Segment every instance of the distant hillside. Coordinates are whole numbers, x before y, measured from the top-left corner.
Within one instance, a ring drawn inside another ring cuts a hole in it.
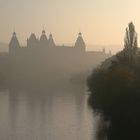
[[[8,45],[9,44],[5,43],[0,42],[0,52],[8,52]]]

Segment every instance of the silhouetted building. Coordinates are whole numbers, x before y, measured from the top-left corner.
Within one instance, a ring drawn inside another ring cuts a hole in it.
[[[92,71],[92,69],[107,58],[110,57],[110,52],[108,55],[105,51],[105,49],[102,51],[86,51],[86,45],[82,36],[82,33],[79,33],[77,38],[76,41],[73,46],[68,46],[64,45],[60,46],[56,45],[54,40],[52,34],[49,35],[49,39],[47,39],[46,33],[44,29],[40,38],[40,39],[35,38],[37,37],[32,32],[31,36],[27,40],[27,46],[20,46],[18,40],[16,36],[16,33],[13,33],[13,35],[9,45],[9,54],[10,52],[9,58],[11,66],[10,70],[12,74],[10,74],[14,77],[26,79],[33,79],[31,78],[43,79],[52,76],[52,81],[58,81],[63,78],[61,77],[66,77],[68,78],[75,73],[83,72],[88,71]],[[21,76],[24,75],[23,77]],[[18,78],[17,81],[18,83]]]
[[[75,43],[75,48],[79,48],[85,50],[86,48],[86,46],[82,36],[82,35],[81,31],[78,35],[78,37]]]
[[[47,37],[44,29],[42,32],[42,34],[40,38],[40,46],[43,47],[47,47],[48,46],[48,42]]]
[[[16,36],[16,33],[14,32],[10,42],[9,45],[9,52],[12,52],[21,47],[20,46],[20,45],[18,40]]]
[[[38,47],[39,43],[39,41],[36,37],[34,33],[33,32],[28,40],[27,38],[27,47],[32,47],[30,48],[34,47]]]
[[[53,38],[52,34],[49,35],[48,46],[51,47],[55,47],[56,46],[54,41]]]

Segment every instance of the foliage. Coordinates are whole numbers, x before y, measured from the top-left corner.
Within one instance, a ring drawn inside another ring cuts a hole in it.
[[[95,70],[94,70],[92,74],[88,79],[87,84],[91,93],[89,100],[89,103],[94,110],[94,111],[101,112],[106,117],[104,118],[109,118],[112,124],[112,127],[110,127],[110,139],[116,140],[119,139],[128,139],[136,137],[140,133],[137,133],[140,128],[140,108],[139,110],[140,104],[140,54],[139,50],[137,46],[137,35],[135,32],[135,28],[132,22],[131,24],[130,22],[129,26],[126,31],[124,50],[120,52],[108,60],[107,60],[99,67]],[[111,64],[106,68],[103,67],[109,62]],[[113,57],[117,58],[114,61]]]

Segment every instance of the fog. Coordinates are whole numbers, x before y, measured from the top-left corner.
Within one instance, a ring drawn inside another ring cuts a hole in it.
[[[101,63],[105,59],[112,55],[105,52],[105,48],[103,51],[86,51],[86,45],[83,38],[81,33],[79,33],[74,46],[58,46],[56,45],[52,35],[51,34],[47,40],[47,37],[44,30],[43,30],[39,40],[36,38],[35,34],[31,34],[27,41],[27,46],[22,47],[15,32],[13,34],[11,40],[9,44],[9,51],[7,52],[0,53],[0,58],[1,56],[0,63],[1,69],[0,73],[2,85],[9,86],[13,86],[13,85],[21,87],[28,86],[28,87],[37,86],[42,85],[40,86],[45,86],[63,83],[67,81],[75,82],[80,83],[85,83],[87,76],[91,73],[92,69]]]
[[[122,0],[113,1],[111,0],[91,0],[87,1],[83,0],[31,0],[25,1],[11,0],[0,0],[0,17],[1,21],[0,30],[0,118],[0,139],[5,140],[89,140],[127,140],[139,137],[140,115],[139,107],[140,79],[140,50],[138,44],[139,39],[133,21],[129,23],[125,33],[124,44],[121,39],[124,37],[125,25],[128,21],[133,20],[136,24],[138,30],[140,29],[139,0]]]
[[[11,33],[15,30],[18,34],[22,44],[26,44],[27,37],[31,32],[35,32],[39,36],[43,27],[45,28],[48,33],[53,33],[57,43],[61,44],[66,43],[73,43],[77,33],[79,31],[83,32],[85,39],[88,44],[108,45],[113,44],[115,45],[122,44],[122,38],[124,35],[124,30],[126,25],[128,21],[133,20],[136,25],[138,30],[140,30],[140,26],[139,24],[140,20],[139,9],[139,0],[130,1],[132,0],[120,0],[116,1],[108,0],[107,2],[104,0],[87,0],[89,1],[81,0],[76,0],[78,1],[72,0],[34,0],[36,1],[30,0],[26,1],[8,0],[0,0],[0,15],[1,19],[0,34],[0,42],[8,42],[11,36]],[[119,49],[115,47],[115,49]],[[110,48],[113,49],[114,47]]]
[[[88,96],[86,84],[87,78],[94,68],[107,58],[111,56],[111,52],[106,54],[105,49],[98,51],[86,51],[87,47],[82,35],[82,33],[79,33],[73,46],[64,45],[60,46],[56,45],[51,33],[48,39],[44,30],[43,30],[39,40],[36,38],[35,34],[31,34],[27,41],[27,46],[21,46],[17,35],[14,31],[8,46],[8,51],[0,52],[0,111],[1,115],[0,124],[0,139],[23,140],[32,140],[39,139],[43,140],[47,139],[52,140],[56,140],[60,139],[65,140],[83,140],[90,140],[95,137],[96,127],[96,117],[93,117],[92,110],[88,108],[87,100]]]

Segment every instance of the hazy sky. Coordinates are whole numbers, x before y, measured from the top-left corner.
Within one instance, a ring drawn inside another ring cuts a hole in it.
[[[84,39],[87,44],[108,45],[113,45],[123,44],[124,33],[128,22],[133,21],[136,27],[136,31],[140,34],[140,0],[0,0],[0,41],[5,42],[9,42],[10,38],[11,38],[11,34],[15,28],[18,37],[21,44],[26,44],[26,40],[29,35],[32,32],[36,33],[37,37],[39,37],[44,25],[47,35],[51,32],[53,35],[57,44],[70,43],[74,43],[78,33],[80,30],[83,34]],[[121,49],[116,47],[111,49]]]

